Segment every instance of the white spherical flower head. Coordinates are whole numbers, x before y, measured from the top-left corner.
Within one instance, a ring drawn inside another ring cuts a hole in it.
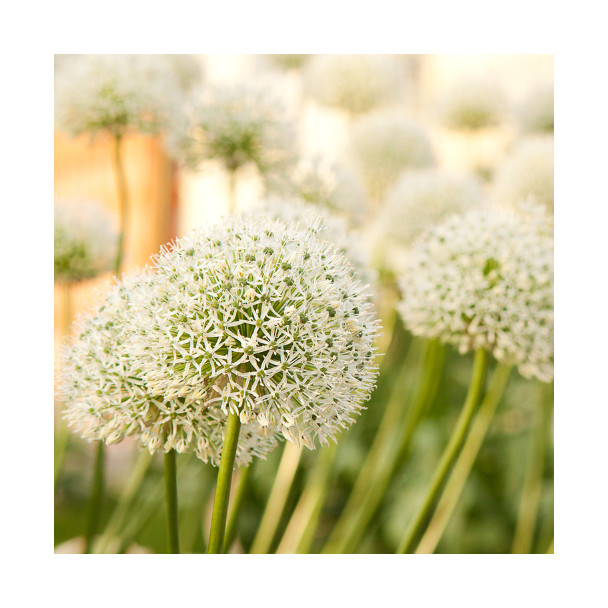
[[[117,242],[118,236],[112,216],[100,203],[76,200],[68,201],[55,200],[54,217],[54,273],[55,281],[74,282],[95,277],[113,267],[117,253]]]
[[[400,283],[403,298],[398,307],[406,326],[414,334],[438,339],[458,346],[461,353],[482,348],[490,351],[501,362],[516,365],[524,377],[534,376],[547,383],[553,379],[553,341],[554,329],[553,282],[553,231],[545,213],[522,215],[501,209],[489,208],[470,211],[463,215],[455,215],[431,229],[415,244]]]
[[[123,281],[112,287],[104,299],[78,320],[76,337],[65,342],[60,355],[59,396],[66,404],[65,417],[72,428],[88,440],[101,440],[109,444],[118,443],[128,436],[133,436],[152,453],[160,449],[167,451],[172,448],[181,453],[194,450],[201,459],[219,465],[226,422],[226,418],[220,409],[196,399],[189,399],[188,404],[178,393],[152,394],[142,379],[138,363],[130,354],[129,344],[140,330],[131,321],[155,292],[154,276],[145,271],[136,271],[123,276]],[[273,437],[264,437],[255,426],[245,424],[240,435],[236,461],[238,466],[248,464],[254,456],[262,457],[277,445]]]
[[[311,55],[307,54],[269,54],[265,56],[271,63],[280,68],[287,69],[299,69],[307,62]]]
[[[370,253],[365,246],[359,233],[349,229],[347,222],[342,218],[325,207],[317,205],[312,205],[296,198],[269,198],[250,211],[252,216],[261,215],[273,220],[280,220],[286,223],[297,223],[302,227],[312,224],[316,218],[322,218],[323,224],[317,233],[318,239],[330,241],[352,266],[353,276],[361,281],[363,285],[374,285],[378,279],[376,271],[371,267]]]
[[[398,72],[393,58],[386,55],[358,55],[354,54],[338,55],[315,55],[309,62],[305,75],[304,83],[307,91],[319,104],[344,110],[352,114],[364,113],[387,103],[395,97]]]
[[[158,55],[81,55],[67,63],[57,74],[55,84],[55,115],[57,128],[73,135],[84,133],[94,134],[101,130],[117,135],[121,135],[131,128],[146,133],[156,133],[167,124],[170,115],[179,102],[179,85],[167,61]]]
[[[294,133],[286,117],[283,107],[273,99],[270,91],[258,86],[240,84],[233,86],[202,87],[194,91],[187,103],[183,114],[175,117],[171,135],[170,146],[178,156],[183,157],[190,166],[197,167],[201,161],[218,160],[231,172],[249,163],[253,163],[262,175],[273,169],[282,169],[291,163],[294,155]]]
[[[369,194],[374,197],[381,197],[404,170],[431,166],[435,163],[431,143],[425,132],[418,126],[395,114],[380,112],[361,118],[354,126],[350,143],[351,153],[354,163]]]
[[[331,245],[316,238],[320,225],[318,221],[304,230],[265,218],[229,218],[221,224],[190,233],[156,258],[157,277],[154,297],[150,298],[141,314],[141,335],[133,354],[141,363],[144,386],[152,395],[183,398],[185,407],[194,401],[221,408],[223,414],[238,413],[242,421],[253,421],[266,436],[280,435],[297,445],[312,446],[316,436],[324,444],[341,429],[348,426],[370,396],[377,372],[374,341],[379,329],[366,290],[352,275],[350,264]]]
[[[399,244],[409,246],[427,228],[439,222],[451,214],[465,211],[483,204],[485,198],[481,184],[474,176],[449,173],[434,169],[405,172],[387,195],[386,203],[383,207],[379,218],[380,234],[395,240]]]
[[[537,87],[530,92],[524,101],[520,109],[520,118],[524,131],[543,133],[554,133],[554,86],[551,84]]]
[[[503,90],[497,84],[485,81],[467,80],[453,84],[443,95],[438,102],[438,110],[441,122],[450,129],[473,131],[489,127],[498,126],[504,119],[507,103]]]
[[[496,200],[510,207],[515,207],[522,201],[530,199],[535,203],[543,205],[552,214],[554,207],[554,141],[552,136],[548,135],[543,136],[539,135],[524,139],[502,163],[497,170],[494,186],[494,195]]]

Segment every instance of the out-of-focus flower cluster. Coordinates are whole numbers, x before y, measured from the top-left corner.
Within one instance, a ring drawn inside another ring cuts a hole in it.
[[[540,86],[531,91],[526,98],[520,109],[520,118],[524,131],[543,133],[554,133],[554,88],[552,84]]]
[[[95,277],[113,267],[117,253],[117,233],[112,217],[102,205],[91,201],[67,201],[55,200],[54,217],[54,277],[56,282],[75,282]]]
[[[534,376],[547,383],[553,379],[553,230],[544,212],[538,206],[534,213],[523,214],[495,208],[470,211],[463,215],[454,215],[441,224],[432,228],[414,246],[405,272],[400,283],[403,298],[398,307],[406,326],[413,334],[434,338],[457,345],[461,353],[482,348],[489,350],[499,361],[516,365],[524,377]]]

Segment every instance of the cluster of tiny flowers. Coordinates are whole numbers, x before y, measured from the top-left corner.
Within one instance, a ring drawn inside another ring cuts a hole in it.
[[[253,162],[262,175],[273,169],[281,169],[292,163],[294,152],[294,134],[282,107],[271,98],[268,91],[260,87],[245,85],[204,87],[194,91],[186,104],[183,114],[175,117],[169,146],[192,167],[197,167],[201,161],[218,160],[230,171],[235,171],[242,166]]]
[[[348,227],[346,220],[334,213],[329,209],[318,205],[314,206],[304,201],[293,198],[286,199],[270,198],[260,204],[251,211],[251,215],[261,215],[273,220],[280,220],[286,223],[298,223],[301,227],[314,223],[315,217],[321,217],[323,221],[323,228],[319,230],[318,235],[319,239],[328,241],[334,245],[339,253],[343,254],[352,267],[353,275],[365,285],[375,285],[377,278],[377,272],[372,268],[369,252],[363,244],[360,234]]]
[[[141,330],[132,323],[143,303],[154,296],[154,275],[147,271],[135,271],[123,277],[123,281],[112,287],[100,303],[79,318],[75,326],[75,337],[65,343],[60,353],[60,371],[58,379],[58,395],[66,404],[65,418],[72,429],[88,440],[101,440],[110,445],[121,441],[128,436],[133,436],[152,453],[160,449],[167,451],[172,448],[181,454],[194,448],[201,459],[219,465],[226,419],[220,408],[192,399],[188,403],[179,395],[152,394],[142,378],[138,363],[130,353],[129,345],[135,336],[139,337]],[[261,457],[276,446],[276,439],[261,435],[253,425],[244,425],[240,434],[236,460],[238,466],[248,464],[254,456]]]
[[[535,377],[548,383],[553,377],[553,346],[554,324],[553,287],[553,232],[547,217],[538,207],[535,214],[518,214],[498,208],[486,208],[451,217],[441,224],[429,230],[414,246],[400,285],[403,299],[397,306],[406,326],[413,334],[433,338],[457,345],[461,353],[482,348],[488,350],[501,362],[516,365],[524,377]]]
[[[430,140],[420,127],[392,113],[379,112],[361,118],[353,127],[350,144],[354,163],[368,192],[373,196],[382,196],[388,187],[392,185],[403,170],[430,166],[434,164],[434,156]]]
[[[342,213],[346,215],[356,223],[360,221],[365,212],[365,193],[361,184],[354,173],[342,167],[328,164],[317,157],[313,159],[301,159],[286,172],[280,172],[266,180],[268,193],[299,198],[311,204],[323,206]]]
[[[538,204],[544,205],[549,212],[553,214],[554,204],[554,141],[551,135],[539,135],[524,139],[502,163],[497,170],[493,189],[496,200],[508,206],[513,207],[523,200],[531,199]]]
[[[520,118],[523,129],[530,132],[550,133],[554,133],[554,88],[552,84],[538,87],[531,91],[522,105],[520,111]]]
[[[94,134],[100,131],[107,131],[115,135],[122,135],[128,128],[152,134],[165,127],[180,98],[180,87],[167,61],[157,55],[81,55],[65,63],[55,77],[55,120],[58,128],[75,136],[84,133]]]
[[[263,437],[284,436],[288,441],[313,449],[316,436],[322,444],[351,423],[371,393],[377,372],[374,343],[378,328],[366,289],[353,275],[349,264],[332,245],[315,237],[321,227],[319,220],[304,230],[265,218],[230,217],[220,225],[202,228],[177,241],[171,250],[163,250],[155,259],[156,273],[154,295],[147,300],[139,316],[140,337],[134,340],[133,357],[137,360],[146,391],[156,398],[180,399],[185,410],[197,403],[220,408],[225,417],[231,412],[238,414],[242,423],[255,425]],[[205,445],[199,445],[199,452],[205,453]]]
[[[89,201],[64,201],[56,200],[54,210],[54,281],[73,282],[93,278],[113,267],[117,253],[117,234],[112,217],[101,204]]]
[[[477,179],[473,176],[448,173],[434,169],[424,169],[404,173],[387,195],[386,201],[379,218],[381,235],[389,237],[408,247],[422,231],[452,214],[462,212],[481,205],[485,197],[481,186]]]
[[[499,125],[503,121],[506,109],[506,100],[502,89],[497,85],[484,81],[476,81],[470,80],[456,83],[444,93],[438,102],[438,109],[441,122],[447,127],[453,129],[474,131],[480,129]]]
[[[306,90],[319,104],[344,110],[352,114],[364,113],[385,104],[394,98],[396,91],[396,66],[392,57],[384,55],[335,55],[315,55],[308,64],[304,80]]]
[[[312,55],[306,54],[269,54],[267,57],[271,63],[278,67],[285,69],[300,69],[304,64]]]

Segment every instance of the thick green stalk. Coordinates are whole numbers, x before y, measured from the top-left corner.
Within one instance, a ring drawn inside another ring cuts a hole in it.
[[[552,539],[550,544],[546,552],[546,554],[554,554],[554,540]]]
[[[105,445],[102,441],[98,441],[96,450],[91,493],[87,516],[85,532],[85,553],[91,553],[94,536],[98,530],[102,507],[102,502],[104,486],[104,451]]]
[[[231,411],[228,417],[216,487],[208,550],[208,554],[217,554],[222,553],[231,483],[241,424],[239,416]]]
[[[165,492],[165,500],[167,531],[168,553],[173,554],[180,554],[179,532],[178,501],[177,490],[176,467],[176,454],[175,450],[171,449],[165,453],[164,462]]]
[[[295,476],[300,460],[302,450],[288,441],[285,446],[274,483],[261,521],[250,551],[251,554],[264,554],[269,552]]]
[[[489,429],[498,405],[506,387],[512,366],[500,364],[496,368],[489,387],[469,432],[468,436],[439,501],[436,509],[426,531],[421,540],[416,551],[417,554],[432,554],[436,547],[448,523],[461,494],[480,449]]]
[[[378,459],[365,494],[361,500],[358,509],[346,523],[344,535],[331,537],[323,549],[323,553],[351,553],[355,551],[382,502],[391,482],[407,455],[415,432],[435,398],[442,373],[445,353],[445,347],[436,341],[431,341],[425,345],[424,359],[419,368],[420,376],[415,399],[410,407],[406,410],[405,419],[397,427],[397,431],[392,438],[388,438]],[[398,385],[392,396],[403,410],[403,390]]]
[[[308,553],[313,542],[319,519],[329,486],[329,482],[337,450],[337,444],[332,443],[327,448],[323,448],[309,477],[287,527],[277,551],[278,554]]]
[[[423,528],[447,477],[458,455],[465,440],[468,428],[482,397],[489,356],[488,352],[480,348],[475,355],[472,378],[464,405],[455,428],[436,468],[424,501],[410,524],[398,549],[397,553],[410,553]]]
[[[532,442],[529,461],[524,483],[518,518],[512,549],[512,553],[527,553],[531,552],[541,494],[545,460],[553,403],[547,394],[545,385],[541,385],[539,405],[531,438]]]
[[[129,511],[141,486],[152,461],[152,456],[147,449],[139,452],[138,457],[120,496],[118,502],[106,527],[101,536],[95,544],[94,553],[106,553],[117,538],[121,529],[125,526]]]
[[[230,507],[229,511],[224,543],[224,553],[228,553],[236,535],[238,520],[247,485],[251,475],[254,466],[255,460],[247,467],[243,467],[240,471],[240,476],[235,497]]]

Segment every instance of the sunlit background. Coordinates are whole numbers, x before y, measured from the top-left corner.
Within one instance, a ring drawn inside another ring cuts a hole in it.
[[[375,190],[367,184],[351,138],[373,116],[387,116],[417,126],[429,139],[436,169],[475,179],[486,200],[507,206],[540,194],[519,174],[535,161],[521,161],[522,171],[513,159],[531,141],[550,142],[550,185],[543,185],[550,199],[538,201],[553,210],[553,116],[552,111],[553,55],[382,55],[390,86],[364,109],[322,103],[334,93],[319,74],[325,68],[317,56],[215,55],[191,56],[188,88],[256,82],[282,110],[282,115],[293,131],[294,153],[299,167],[316,166],[329,175],[347,175],[352,182],[352,207],[344,196],[334,210],[348,222],[379,273],[377,309],[385,327],[378,351],[385,353],[393,331],[399,332],[392,347],[405,355],[413,337],[390,317],[397,294],[389,284],[405,253],[399,246],[388,252],[379,239],[381,215],[399,180],[413,168],[398,170]],[[230,212],[230,175],[221,162],[210,160],[188,167],[173,154],[169,135],[128,134],[124,137],[124,163],[130,204],[123,272],[146,264],[164,243],[206,223],[215,223]],[[530,451],[530,436],[538,420],[536,401],[553,398],[537,381],[524,379],[515,372],[454,513],[434,552],[442,553],[510,553]],[[393,552],[433,470],[467,390],[472,358],[450,350],[434,407],[419,429],[408,463],[395,478],[379,513],[358,547],[358,552]],[[118,220],[119,203],[110,135],[72,137],[57,130],[55,134],[55,199],[98,201]],[[398,378],[399,367],[394,365],[387,370],[362,417],[341,439],[329,490],[312,545],[312,552],[320,551],[343,506],[380,421],[382,408]],[[92,446],[70,433],[55,498],[55,543],[62,552],[82,551],[82,535],[92,464]],[[185,552],[202,552],[210,518],[215,469],[180,454],[180,523]],[[146,477],[135,515],[123,526],[120,550],[135,552],[165,552],[162,506],[162,462],[155,460]],[[247,551],[251,546],[276,475],[282,447],[255,465],[233,552]],[[530,552],[545,553],[553,538],[553,450],[551,433],[546,448],[538,513],[535,517]],[[95,278],[71,284],[71,309],[66,320],[64,284],[55,285],[55,348],[69,331],[67,322],[94,300],[96,291],[113,278],[110,271]],[[105,522],[110,518],[138,454],[134,440],[107,448]],[[233,193],[236,211],[246,213],[275,192],[253,162],[237,168]],[[289,546],[284,536],[308,477],[321,450],[304,450],[272,542],[273,552]],[[480,126],[462,117],[450,123],[446,106],[468,91],[477,99],[497,93],[497,117]],[[531,126],[529,118],[530,99],[540,90],[551,91],[551,128]],[[77,56],[55,56],[56,78]],[[350,86],[357,88],[356,73]],[[56,402],[56,419],[62,405]]]

